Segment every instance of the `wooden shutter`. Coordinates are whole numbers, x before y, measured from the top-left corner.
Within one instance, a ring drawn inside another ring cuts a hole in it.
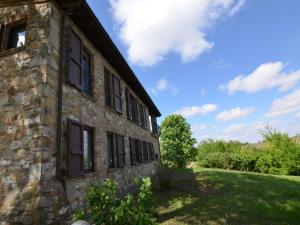
[[[149,156],[147,143],[145,142],[143,142],[143,150],[144,160],[145,162],[149,161]]]
[[[115,110],[120,113],[122,113],[122,100],[121,89],[120,80],[115,76],[113,76],[113,80],[114,94],[114,102]]]
[[[70,84],[80,89],[82,88],[82,42],[80,38],[78,36],[73,30],[70,30],[69,35],[69,72],[68,76]]]
[[[124,137],[120,135],[116,135],[117,147],[117,157],[118,167],[124,167],[125,165],[125,154]]]
[[[148,123],[147,114],[145,106],[143,110],[144,112],[144,117],[143,115],[144,119],[144,126],[147,130],[148,126]]]
[[[131,120],[133,119],[132,102],[132,97],[127,87],[125,90],[126,99],[127,115],[128,119]]]
[[[104,72],[104,79],[105,95],[105,104],[110,107],[112,106],[111,90],[111,86],[112,80],[111,75],[109,71],[105,69]]]
[[[83,165],[83,147],[82,143],[83,137],[82,138],[83,130],[81,124],[78,123],[72,120],[68,120],[68,174],[71,178],[72,177],[82,176],[84,172]]]
[[[3,48],[4,42],[3,44],[4,40],[4,36],[5,26],[4,24],[0,24],[0,53],[4,47]]]
[[[135,165],[136,161],[136,156],[135,151],[136,153],[135,148],[135,141],[131,138],[129,138],[130,148],[130,153],[131,165]]]
[[[139,125],[143,127],[145,127],[144,122],[144,108],[142,104],[140,102],[139,104]]]
[[[138,102],[136,98],[133,98],[133,107],[134,117],[134,121],[137,123],[139,123],[139,115]]]

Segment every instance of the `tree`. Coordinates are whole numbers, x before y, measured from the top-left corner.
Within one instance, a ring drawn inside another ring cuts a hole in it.
[[[184,168],[187,164],[195,159],[196,153],[196,149],[194,146],[196,143],[196,139],[192,138],[192,134],[190,126],[186,121],[184,117],[180,115],[170,115],[165,118],[161,125],[161,153],[162,163],[168,167],[177,168]]]

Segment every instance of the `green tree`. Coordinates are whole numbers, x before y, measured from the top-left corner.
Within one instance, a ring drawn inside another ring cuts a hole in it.
[[[196,140],[192,138],[192,134],[190,126],[186,121],[184,117],[180,115],[170,115],[165,118],[161,125],[161,156],[163,164],[169,167],[176,168],[183,168],[190,162],[194,160],[197,153],[195,148]]]

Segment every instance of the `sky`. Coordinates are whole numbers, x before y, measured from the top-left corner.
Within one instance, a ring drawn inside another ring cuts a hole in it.
[[[236,140],[253,143],[262,140],[262,132],[266,126],[270,126],[282,132],[288,133],[292,136],[300,133],[300,0],[192,0],[186,1],[158,0],[87,0],[90,6],[162,113],[159,123],[167,116],[174,113],[183,115],[191,126],[194,136],[199,142],[207,138],[229,140]]]

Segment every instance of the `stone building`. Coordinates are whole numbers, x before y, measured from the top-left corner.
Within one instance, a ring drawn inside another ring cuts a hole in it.
[[[158,128],[156,119],[161,114],[106,32],[88,5],[84,0],[0,0],[0,225],[65,224],[73,210],[83,205],[84,193],[89,182],[101,183],[106,177],[111,178],[118,182],[123,192],[132,186],[133,177],[151,176],[155,174],[155,163],[160,157],[159,149]]]

